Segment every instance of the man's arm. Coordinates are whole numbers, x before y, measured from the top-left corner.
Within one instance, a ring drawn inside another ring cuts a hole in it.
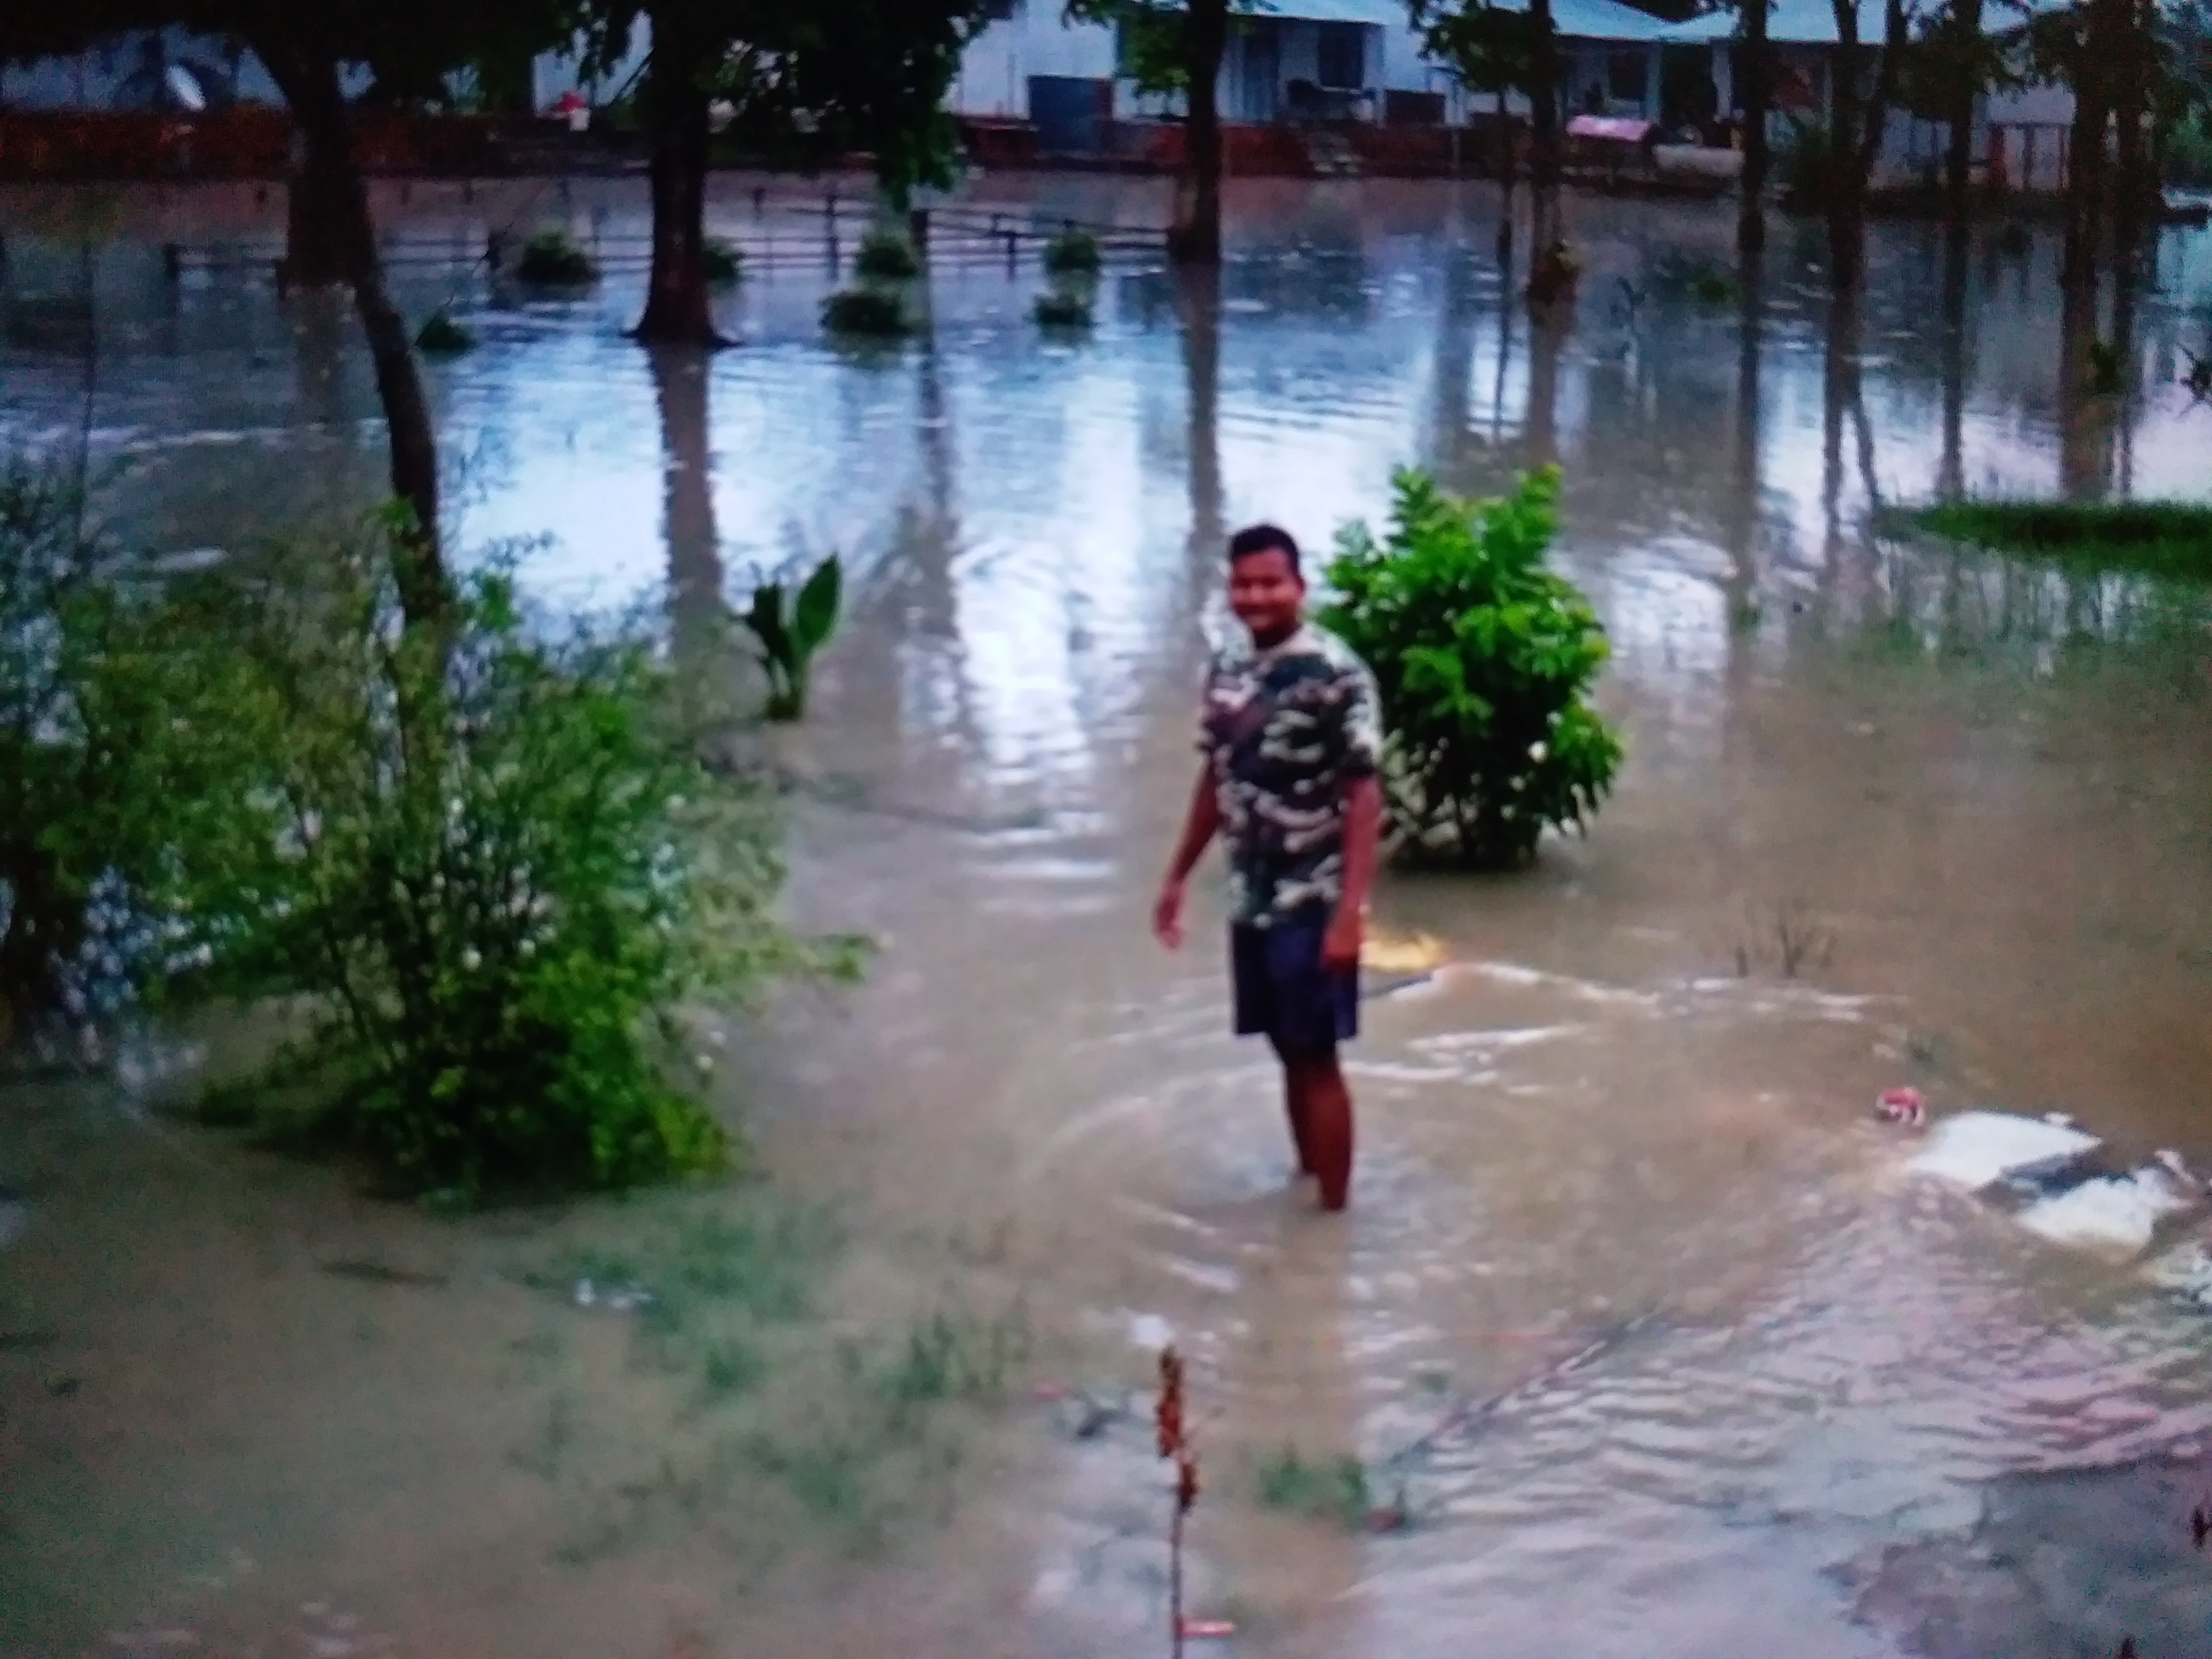
[[[1170,949],[1178,949],[1182,939],[1181,915],[1187,880],[1220,828],[1221,817],[1212,762],[1202,763],[1188,810],[1182,834],[1156,903],[1153,927],[1157,937]]]
[[[1323,964],[1334,969],[1346,969],[1358,965],[1364,938],[1364,923],[1377,858],[1382,812],[1381,789],[1377,777],[1370,772],[1348,779],[1345,790],[1345,812],[1342,836],[1342,878],[1340,899],[1323,940]]]

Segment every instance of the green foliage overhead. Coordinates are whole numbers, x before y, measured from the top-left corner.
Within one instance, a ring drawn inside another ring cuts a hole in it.
[[[1189,91],[1193,45],[1190,26],[1192,15],[1206,0],[1188,6],[1179,0],[1065,0],[1063,15],[1067,22],[1102,24],[1115,30],[1118,53],[1117,75],[1133,82],[1139,92],[1149,95],[1179,96]],[[1269,0],[1212,0],[1218,11],[1226,10],[1232,29],[1239,15],[1267,12]]]
[[[1535,84],[1537,56],[1534,19],[1526,8],[1516,9],[1477,0],[1415,0],[1411,10],[1427,58],[1450,66],[1468,89],[1483,93],[1530,92]]]
[[[805,714],[812,659],[835,631],[842,605],[842,562],[834,553],[812,572],[790,602],[781,582],[763,581],[756,587],[749,608],[739,618],[754,637],[771,684],[766,717],[781,722],[801,720]]]
[[[1584,596],[1544,562],[1556,525],[1558,471],[1550,467],[1524,476],[1512,495],[1479,501],[1455,499],[1416,470],[1398,472],[1389,532],[1378,542],[1363,523],[1346,528],[1326,578],[1334,598],[1321,620],[1366,659],[1376,676],[1386,720],[1385,799],[1401,854],[1480,868],[1512,867],[1532,856],[1547,826],[1583,826],[1608,791],[1624,753],[1619,738],[1584,700],[1609,653],[1602,629]]]
[[[956,127],[945,106],[968,41],[988,21],[988,0],[818,0],[802,7],[775,0],[582,0],[581,18],[591,59],[604,70],[625,58],[641,21],[648,21],[656,50],[679,51],[693,89],[732,106],[732,136],[743,147],[795,165],[825,165],[854,150],[872,155],[879,182],[894,204],[902,206],[915,188],[950,183]]]

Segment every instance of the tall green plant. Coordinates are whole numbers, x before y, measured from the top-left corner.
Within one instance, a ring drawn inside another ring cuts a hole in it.
[[[765,715],[772,721],[793,721],[805,718],[813,659],[835,630],[842,605],[842,564],[834,553],[808,577],[788,605],[787,590],[781,582],[766,581],[756,586],[749,609],[739,617],[756,641],[771,686]]]
[[[1556,526],[1557,468],[1525,474],[1512,495],[1486,501],[1455,499],[1417,470],[1397,472],[1390,528],[1379,542],[1363,522],[1346,527],[1326,577],[1334,598],[1321,619],[1371,665],[1386,714],[1385,797],[1395,844],[1401,854],[1481,868],[1514,867],[1532,857],[1546,827],[1583,827],[1608,792],[1624,754],[1620,738],[1584,701],[1609,653],[1602,628],[1584,595],[1544,564]]]

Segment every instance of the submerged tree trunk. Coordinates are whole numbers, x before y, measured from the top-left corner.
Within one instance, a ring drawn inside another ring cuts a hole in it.
[[[652,208],[652,258],[646,307],[634,334],[641,341],[656,344],[714,345],[723,343],[714,329],[705,260],[704,206],[709,159],[709,97],[702,76],[714,55],[712,40],[682,27],[675,7],[660,7],[652,14],[653,38],[645,88],[646,119],[650,143],[649,178]]]
[[[1495,94],[1499,151],[1498,166],[1501,185],[1501,213],[1496,243],[1502,253],[1511,246],[1513,238],[1514,198],[1516,172],[1514,140],[1505,87],[1501,84]]]
[[[2077,55],[2074,82],[2075,110],[2067,147],[2067,207],[2062,284],[2069,290],[2086,288],[2094,293],[2107,185],[2106,135],[2110,123],[2112,89],[2109,55],[2113,46],[2106,19],[2112,9],[2110,0],[2090,0],[2087,21]]]
[[[1966,361],[1966,300],[1968,279],[1968,235],[1965,221],[1954,220],[1947,228],[1942,297],[1943,340],[1941,365],[1942,388],[1941,454],[1936,492],[1946,500],[1964,495],[1962,434]]]
[[[278,270],[283,285],[312,288],[340,284],[348,280],[342,216],[343,156],[333,155],[316,135],[322,130],[302,121],[294,114],[287,191],[286,250]]]
[[[1768,31],[1768,0],[1741,0],[1743,38],[1741,61],[1740,96],[1743,118],[1743,166],[1741,176],[1737,241],[1741,252],[1757,254],[1765,246],[1764,199],[1770,167],[1770,150],[1767,129],[1771,95],[1771,58]]]
[[[1222,552],[1226,529],[1218,437],[1220,359],[1221,274],[1218,264],[1194,267],[1176,274],[1175,295],[1182,328],[1187,383],[1187,433],[1194,570],[1204,570],[1206,590],[1211,591],[1215,568],[1202,562]]]
[[[1980,92],[1973,76],[1961,71],[1953,92],[1954,100],[1949,114],[1945,182],[1947,221],[1961,232],[1969,215],[1973,119]],[[1980,39],[1982,26],[1982,0],[1952,0],[1954,9],[1952,22],[1962,54]]]
[[[441,556],[438,457],[430,411],[406,322],[386,289],[380,255],[335,58],[314,53],[294,40],[257,39],[252,44],[289,103],[309,152],[322,157],[321,188],[326,188],[329,225],[368,346],[387,426],[393,496],[410,511],[412,524],[395,541],[395,575],[404,614],[410,624],[437,622],[447,612],[452,594]]]
[[[1533,0],[1529,9],[1530,50],[1532,254],[1539,261],[1561,240],[1562,229],[1559,203],[1561,165],[1559,96],[1560,70],[1551,0]]]
[[[1832,0],[1838,40],[1832,73],[1828,228],[1832,284],[1838,289],[1856,287],[1863,272],[1868,198],[1882,145],[1887,107],[1908,27],[1903,0],[1887,0],[1884,41],[1873,88],[1863,87],[1863,66],[1858,38],[1856,0]]]
[[[1173,216],[1168,235],[1168,252],[1176,264],[1216,264],[1221,258],[1221,190],[1224,151],[1218,104],[1218,78],[1227,45],[1229,0],[1190,0],[1185,22],[1188,79],[1184,159],[1176,180]]]
[[[2145,132],[2150,102],[2151,58],[2156,51],[2155,19],[2148,0],[2115,0],[2116,61],[2115,91],[2117,190],[2113,192],[2116,263],[2125,264],[2139,256],[2144,228],[2158,191]]]

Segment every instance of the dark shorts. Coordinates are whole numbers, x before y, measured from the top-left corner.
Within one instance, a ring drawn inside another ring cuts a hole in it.
[[[1267,1036],[1280,1050],[1304,1053],[1327,1051],[1358,1036],[1359,996],[1358,969],[1331,972],[1322,965],[1322,945],[1328,921],[1326,916],[1277,920],[1268,927],[1231,926],[1231,952],[1236,1034]]]

